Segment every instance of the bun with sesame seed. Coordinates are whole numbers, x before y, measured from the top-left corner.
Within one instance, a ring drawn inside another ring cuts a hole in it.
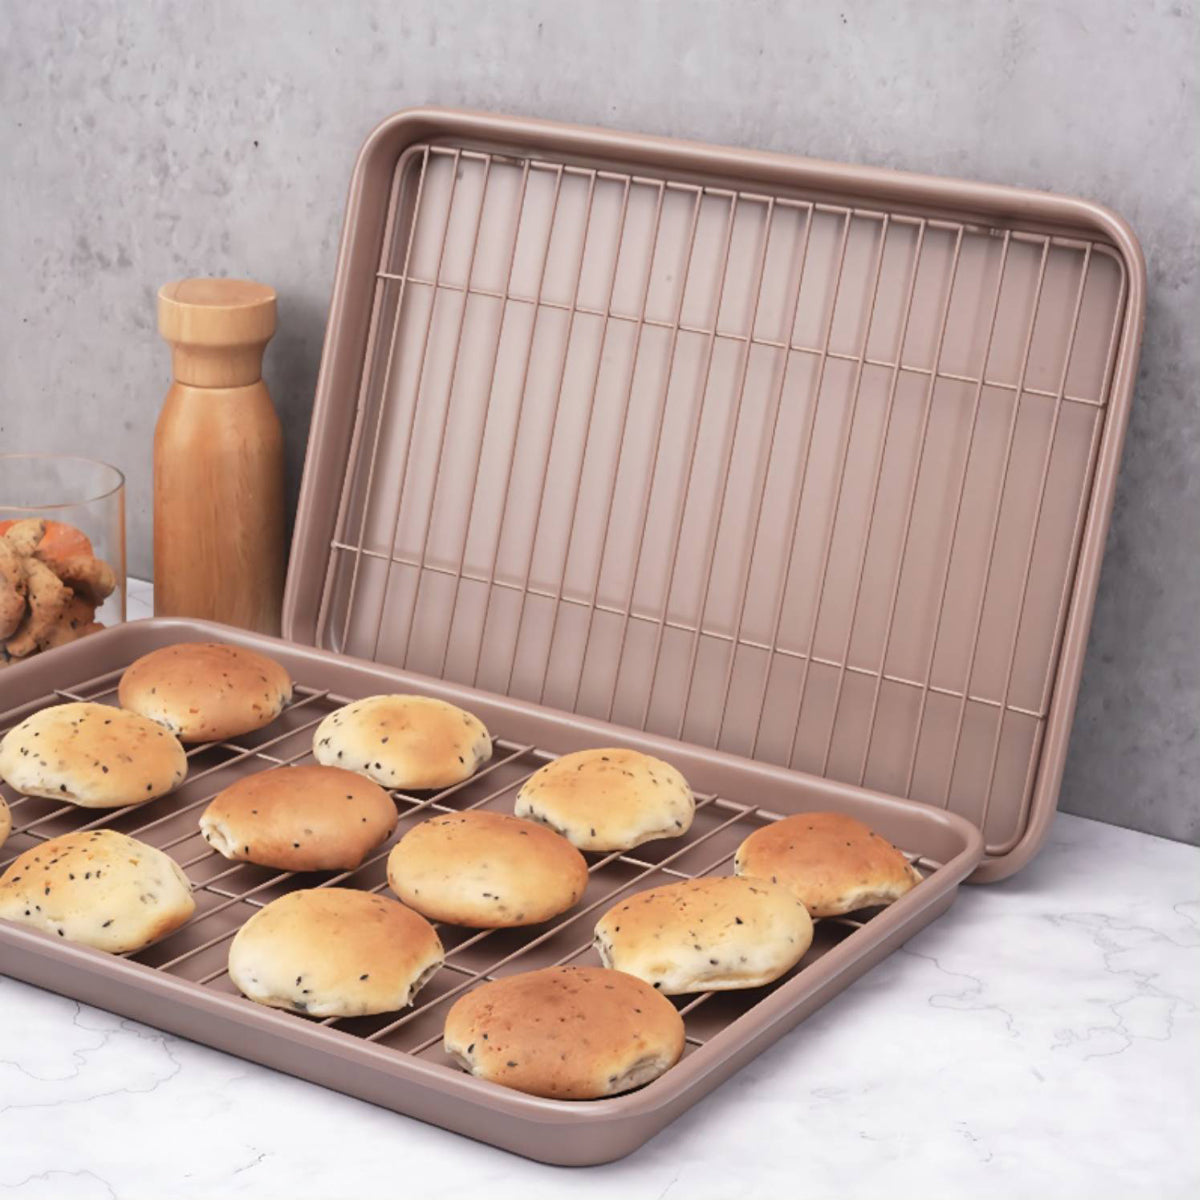
[[[604,748],[568,753],[538,770],[518,791],[514,811],[517,816],[543,823],[585,851],[607,852],[630,849],[653,839],[683,836],[691,826],[695,809],[693,793],[683,775],[671,765],[649,755],[630,749]]]
[[[425,790],[445,788],[466,780],[492,756],[491,738],[481,721],[471,714],[442,700],[414,695],[379,695],[357,700],[327,715],[314,733],[314,755],[319,763],[357,771],[388,789]]]
[[[672,1003],[643,982],[619,971],[584,967],[554,967],[508,976],[477,986],[453,1004],[444,1025],[444,1050],[474,1076],[527,1093],[560,1100],[589,1100],[615,1095],[650,1082],[679,1061],[685,1042],[684,1021]]]
[[[169,934],[187,921],[195,909],[190,883],[176,862],[157,848],[114,831],[101,830],[63,835],[25,851],[12,862],[0,878],[0,917],[33,927],[51,935],[113,953],[135,952]]]
[[[112,808],[143,803],[170,792],[186,777],[188,759],[180,742],[160,725],[135,713],[96,703],[72,702],[41,709],[10,730],[0,742],[0,776],[17,791],[27,795],[67,801],[87,808]]]
[[[435,816],[412,827],[391,851],[387,865],[388,883],[401,900],[429,918],[472,928],[514,927],[539,923],[570,909],[582,896],[588,881],[588,867],[581,853],[562,837],[537,824],[497,812],[474,810]]]
[[[633,974],[666,995],[759,987],[774,981],[795,965],[812,944],[813,926],[806,908],[781,885],[729,876],[691,879],[637,893],[609,909],[595,926],[595,944],[604,965]]]
[[[223,741],[258,729],[275,720],[292,697],[292,681],[282,665],[263,655],[238,646],[216,643],[181,643],[154,650],[133,662],[121,678],[117,697],[122,707],[144,715],[169,729],[184,743]]]
[[[317,765],[282,767],[245,776],[216,795],[198,820],[204,839],[225,858],[290,871],[348,870],[358,867],[368,852],[384,842],[397,824],[396,804],[380,786],[353,772]]]
[[[921,875],[895,846],[857,819],[836,812],[815,812],[794,815],[765,825],[746,837],[735,855],[734,868],[738,876],[775,881],[789,889],[817,917],[837,916],[866,907],[891,904],[921,881]]]
[[[351,1017],[394,1011],[408,1005],[444,960],[442,945],[433,927],[421,916],[392,899],[356,889],[330,887],[294,891],[269,903],[247,921],[231,942],[228,963],[230,979],[251,1001],[317,1017]]]

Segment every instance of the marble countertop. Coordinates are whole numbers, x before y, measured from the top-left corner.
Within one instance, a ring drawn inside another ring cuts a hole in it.
[[[540,1165],[0,976],[0,1196],[34,1200],[157,1200],[240,1196],[308,1200],[399,1194],[409,1197],[558,1198],[568,1186],[576,1196],[703,1200],[803,1195],[828,1199],[896,1194],[929,1197],[1183,1197],[1200,1190],[1200,856],[1200,849],[1060,814],[1039,857],[1019,875],[998,885],[963,888],[953,908],[632,1156],[601,1168],[567,1169]],[[144,615],[145,590],[131,586],[130,616]]]

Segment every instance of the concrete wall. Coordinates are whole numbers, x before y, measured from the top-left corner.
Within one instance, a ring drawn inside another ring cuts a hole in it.
[[[298,484],[346,186],[358,145],[380,116],[425,101],[522,113],[1041,187],[1090,197],[1120,210],[1140,234],[1150,266],[1150,298],[1143,363],[1064,792],[1064,808],[1175,837],[1200,841],[1200,458],[1197,232],[1200,227],[1200,24],[1194,4],[1152,0],[785,2],[471,0],[260,0],[117,4],[88,0],[7,0],[0,8],[0,275],[6,297],[0,327],[0,448],[86,451],[120,465],[129,475],[131,571],[150,573],[149,461],[153,421],[168,378],[168,358],[154,331],[154,290],[166,279],[196,273],[250,275],[279,288],[281,328],[268,358],[268,379],[288,429],[290,489]]]

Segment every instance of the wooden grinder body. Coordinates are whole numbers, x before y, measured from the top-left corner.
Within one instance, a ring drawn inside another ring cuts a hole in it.
[[[245,281],[192,279],[166,285],[159,292],[159,329],[172,348],[174,379],[157,422],[154,445],[154,574],[156,615],[206,618],[269,634],[279,634],[285,563],[282,429],[261,375],[262,354],[275,329],[275,295],[271,288]]]

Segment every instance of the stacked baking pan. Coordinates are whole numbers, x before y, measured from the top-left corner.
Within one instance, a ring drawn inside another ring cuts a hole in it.
[[[288,579],[283,642],[187,620],[131,623],[5,671],[0,680],[0,729],[66,697],[113,701],[121,670],[145,651],[177,641],[221,640],[261,649],[287,666],[299,687],[281,719],[260,733],[193,749],[186,784],[161,801],[100,816],[7,792],[15,827],[2,861],[57,833],[106,825],[166,848],[197,887],[197,914],[169,939],[130,957],[112,957],[0,922],[4,972],[544,1161],[590,1164],[628,1152],[939,913],[964,879],[997,880],[1036,852],[1056,802],[1130,399],[1144,305],[1144,265],[1128,227],[1105,209],[1061,197],[477,114],[419,111],[391,117],[365,143],[352,183]],[[678,765],[698,792],[698,817],[686,838],[593,858],[581,905],[548,926],[447,940],[447,969],[400,1015],[321,1021],[258,1007],[238,996],[225,971],[228,939],[261,905],[293,888],[334,885],[383,890],[385,847],[354,873],[315,878],[226,863],[201,840],[195,817],[211,795],[245,773],[310,759],[313,727],[334,707],[366,694],[402,690],[446,698],[478,714],[499,739],[489,768],[440,793],[398,794],[399,836],[429,812],[511,807],[520,783],[552,756],[598,744],[638,747]],[[481,981],[552,963],[595,963],[591,925],[619,897],[683,877],[724,873],[746,833],[781,816],[821,808],[854,814],[902,848],[926,878],[889,908],[819,922],[812,951],[772,987],[681,999],[688,1045],[681,1063],[637,1092],[575,1104],[511,1092],[461,1073],[442,1053],[440,1032],[449,1003]]]

